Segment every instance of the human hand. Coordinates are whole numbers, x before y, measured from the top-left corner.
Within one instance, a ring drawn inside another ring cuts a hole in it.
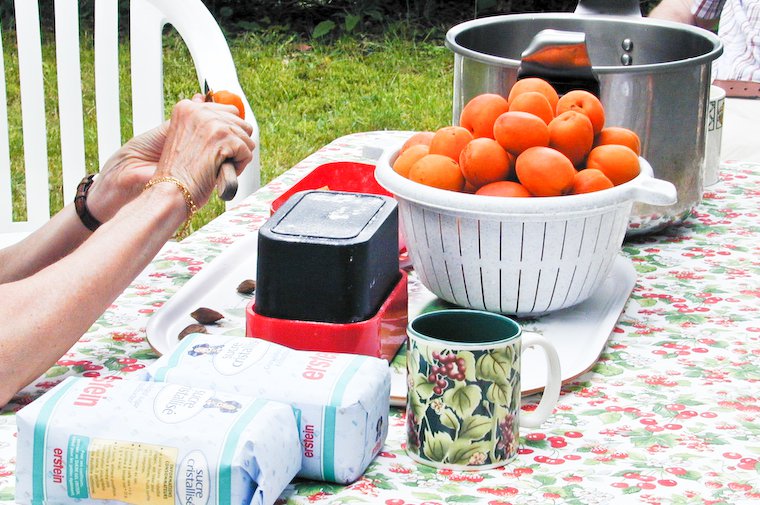
[[[236,106],[204,102],[203,95],[197,95],[191,100],[183,100],[174,106],[166,135],[165,145],[154,177],[175,177],[184,184],[198,207],[205,205],[214,189],[222,163],[229,161],[234,165],[236,174],[240,174],[250,161],[255,144],[250,137],[253,131],[252,126],[237,116]]]
[[[168,121],[161,125],[131,139],[109,158],[96,178],[88,194],[87,204],[92,215],[101,222],[107,221],[122,207],[141,193],[146,183],[153,177],[161,155],[169,125]]]

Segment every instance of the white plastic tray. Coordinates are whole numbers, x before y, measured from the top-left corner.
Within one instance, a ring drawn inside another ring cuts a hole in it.
[[[189,314],[199,307],[207,307],[222,313],[225,317],[216,324],[207,326],[208,333],[245,335],[245,309],[253,295],[240,295],[235,288],[245,279],[256,279],[258,233],[252,233],[240,239],[223,252],[178,290],[171,299],[152,315],[146,327],[147,338],[150,345],[159,353],[166,354],[179,342],[178,336],[185,327],[196,322]]]
[[[245,308],[252,296],[237,294],[236,287],[243,280],[256,278],[256,256],[258,235],[254,233],[241,239],[226,250],[189,281],[150,318],[146,330],[148,342],[159,353],[168,353],[178,342],[178,335],[188,324],[196,323],[189,314],[199,307],[207,307],[221,312],[225,317],[218,324],[206,326],[209,333],[245,335]],[[525,331],[540,333],[554,344],[560,356],[563,382],[571,381],[594,366],[636,282],[636,272],[630,260],[618,255],[609,275],[592,297],[578,305],[534,319],[520,321]],[[528,349],[523,353],[522,376],[522,395],[541,391],[545,385],[546,365],[540,350]],[[446,304],[420,284],[412,273],[410,278],[409,318],[425,310]],[[405,405],[406,393],[405,368],[392,363],[391,405]]]
[[[560,357],[562,382],[567,384],[592,368],[603,350],[614,327],[636,282],[636,272],[631,261],[618,255],[608,276],[595,293],[581,304],[533,319],[518,319],[525,332],[539,333],[553,343]],[[523,396],[542,391],[546,384],[547,367],[542,351],[528,348],[523,354],[521,389]],[[407,388],[405,370],[397,366],[392,366],[391,404],[396,405],[405,405]],[[410,316],[420,313],[427,303],[443,307],[446,303],[421,286],[422,291],[410,297]]]

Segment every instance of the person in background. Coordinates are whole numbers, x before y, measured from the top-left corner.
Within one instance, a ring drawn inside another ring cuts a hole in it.
[[[722,81],[747,81],[760,82],[760,0],[663,0],[650,12],[649,17],[685,23],[711,30],[718,26],[718,34],[724,46],[723,54],[713,63],[713,78]]]
[[[238,117],[236,106],[204,102],[202,95],[175,104],[168,122],[129,141],[109,159],[96,178],[86,177],[78,190],[76,203],[66,206],[41,228],[20,242],[0,251],[0,407],[6,404],[14,394],[37,378],[61,358],[146,266],[181,225],[210,199],[222,163],[231,159],[239,175],[251,159],[254,146],[251,125]]]
[[[756,148],[757,143],[743,141],[748,129],[755,130],[760,122],[760,59],[760,0],[662,0],[649,14],[650,18],[679,22],[713,30],[717,27],[717,33],[723,45],[723,52],[712,64],[712,84],[723,88],[726,92],[725,108],[720,156],[720,160],[738,160],[750,162],[760,162],[760,150]]]

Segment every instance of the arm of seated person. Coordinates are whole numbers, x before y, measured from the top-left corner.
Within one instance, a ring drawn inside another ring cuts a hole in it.
[[[678,22],[695,26],[707,29],[714,29],[720,17],[710,18],[711,19],[698,17],[692,12],[692,7],[699,3],[706,3],[692,0],[662,0],[649,14],[650,18],[660,19]],[[720,14],[724,0],[719,0],[716,2],[711,2],[717,5],[716,13]]]
[[[76,213],[73,204],[65,207],[40,228],[19,242],[0,250],[0,278],[0,284],[19,280],[29,276],[69,254],[79,246],[91,233],[82,223]]]
[[[97,221],[106,222],[112,217],[125,205],[139,195],[147,181],[153,176],[162,152],[168,126],[167,122],[130,140],[108,159],[94,181],[87,195],[87,207]],[[73,204],[69,204],[55,215],[44,225],[20,242],[0,251],[0,284],[25,278],[39,271],[71,253],[93,233],[82,224]]]
[[[27,277],[0,284],[0,355],[0,406],[5,405],[15,393],[41,375],[66,353],[144,268],[188,216],[192,207],[205,205],[214,189],[220,165],[231,159],[239,174],[252,158],[251,126],[240,119],[234,106],[198,103],[187,100],[175,106],[165,145],[155,173],[157,183],[140,193],[71,252]],[[53,225],[59,231],[76,224],[70,212]],[[8,267],[0,263],[0,272]]]
[[[180,189],[169,184],[161,184],[151,188],[106,223],[74,252],[25,279],[0,285],[0,320],[5,322],[0,327],[0,405],[4,405],[20,389],[41,375],[68,350],[151,260],[188,215]]]

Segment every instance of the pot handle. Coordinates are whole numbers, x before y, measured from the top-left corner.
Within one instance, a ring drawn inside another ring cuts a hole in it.
[[[638,0],[579,0],[574,14],[585,15],[614,15],[642,17],[641,9]]]
[[[662,206],[671,205],[677,202],[677,188],[670,182],[662,179],[658,179],[653,176],[653,170],[650,164],[642,158],[640,158],[640,169],[643,176],[635,178],[629,189],[629,195],[632,200],[648,204]]]

